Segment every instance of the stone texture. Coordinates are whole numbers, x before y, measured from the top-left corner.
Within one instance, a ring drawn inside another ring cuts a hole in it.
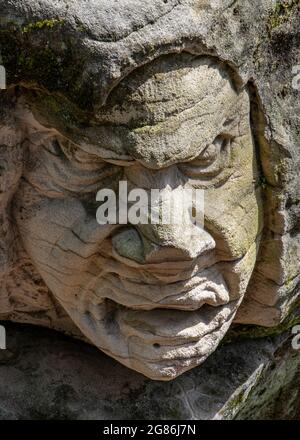
[[[276,419],[299,420],[300,389],[299,385],[300,351],[293,350],[291,346],[291,335],[287,333],[275,338],[266,338],[233,342],[220,348],[201,366],[183,375],[171,382],[154,382],[135,372],[129,370],[89,345],[82,342],[77,342],[52,331],[26,326],[9,324],[7,328],[8,351],[0,351],[0,419],[20,419],[115,420],[119,419],[130,420],[142,419],[147,420],[193,420]]]
[[[218,346],[232,322],[278,328],[299,302],[299,90],[293,88],[293,68],[300,63],[299,36],[300,1],[294,0],[284,7],[270,0],[234,2],[187,0],[157,0],[147,4],[141,0],[105,1],[1,1],[0,46],[2,64],[7,68],[8,90],[1,93],[0,270],[1,277],[0,318],[13,321],[27,322],[53,328],[90,341],[99,348],[126,365],[154,379],[168,380],[202,363]],[[96,225],[95,193],[99,187],[114,188],[122,177],[134,187],[163,188],[168,184],[174,189],[180,184],[204,187],[206,199],[206,230],[200,235],[192,228],[130,227],[127,231]]]

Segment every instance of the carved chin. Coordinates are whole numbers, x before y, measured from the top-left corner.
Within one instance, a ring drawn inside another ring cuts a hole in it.
[[[70,315],[88,338],[99,348],[126,366],[135,370],[154,380],[170,380],[190,369],[202,363],[217,347],[230,325],[241,300],[231,301],[227,300],[225,305],[224,292],[228,290],[225,285],[214,285],[214,295],[223,299],[223,304],[216,306],[205,304],[196,310],[189,311],[164,308],[159,308],[148,310],[128,308],[108,299],[97,305],[84,300],[85,311],[76,309],[69,310]],[[209,296],[204,288],[199,294],[203,298]],[[187,297],[190,292],[186,292]]]

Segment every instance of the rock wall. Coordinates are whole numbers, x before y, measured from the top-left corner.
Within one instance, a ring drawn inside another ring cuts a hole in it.
[[[300,351],[293,350],[291,345],[293,337],[289,331],[278,337],[238,341],[224,345],[218,350],[201,366],[168,383],[154,382],[135,372],[129,370],[89,345],[81,342],[77,342],[52,331],[21,325],[11,325],[7,325],[8,343],[7,352],[0,351],[0,394],[0,419],[45,420],[192,420],[299,420],[299,373]]]
[[[0,319],[49,327],[88,341],[128,367],[156,380],[170,380],[190,369],[211,362],[209,355],[222,356],[221,339],[239,335],[241,348],[249,334],[277,336],[298,323],[300,262],[299,207],[300,189],[299,172],[300,58],[300,1],[244,0],[240,2],[207,0],[123,0],[113,4],[108,0],[66,1],[0,0],[0,60],[6,71],[6,89],[1,91],[0,150]],[[117,183],[126,180],[132,188],[157,189],[183,187],[200,188],[205,192],[204,230],[200,233],[193,227],[128,226],[120,229],[120,224],[100,228],[96,221],[95,194],[101,186],[117,192]],[[298,366],[296,357],[287,349],[277,351],[275,373],[268,369],[257,378],[249,377],[256,384],[244,403],[239,401],[238,410],[231,411],[227,404],[220,417],[270,417],[281,413],[283,417],[296,417],[296,403],[287,415],[282,407],[271,404],[280,391],[273,388],[263,397],[263,386],[283,370],[291,385]],[[268,401],[263,408],[255,404],[257,393]],[[217,416],[220,407],[206,417]]]

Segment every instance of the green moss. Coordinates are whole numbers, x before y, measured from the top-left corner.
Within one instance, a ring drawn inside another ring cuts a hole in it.
[[[45,117],[48,123],[64,132],[80,126],[85,126],[85,120],[88,116],[79,110],[76,106],[63,96],[49,94],[43,90],[35,90],[34,92],[28,91],[27,97],[41,117]]]
[[[275,3],[269,22],[269,29],[271,30],[279,26],[288,20],[292,13],[296,10],[300,10],[300,0],[279,0]]]
[[[229,400],[225,406],[225,410],[223,415],[224,415],[226,420],[227,419],[232,420],[232,418],[236,416],[237,411],[239,411],[244,403],[247,401],[249,395],[249,391],[251,394],[252,387],[253,385],[245,383],[244,386],[240,387],[234,395]],[[252,383],[257,384],[262,376],[263,372],[263,369],[258,369],[255,374],[255,376]]]
[[[300,304],[300,299],[291,307],[294,311],[292,314],[291,310],[287,317],[282,323],[277,326],[273,327],[266,327],[251,325],[242,325],[238,324],[232,326],[223,340],[222,344],[228,344],[238,340],[251,339],[256,339],[268,337],[272,337],[277,336],[287,331],[296,325],[300,324],[300,312],[298,308]]]
[[[235,414],[236,410],[238,410],[242,404],[245,400],[246,397],[244,391],[241,389],[231,398],[227,404],[227,406],[225,414],[228,418],[229,415],[229,417]]]
[[[24,50],[20,52],[17,56],[17,60],[18,70],[21,71],[30,72],[31,78],[39,77],[49,84],[52,82],[56,81],[57,75],[62,70],[61,63],[59,59],[55,53],[49,48],[46,47],[41,50],[32,54],[30,50]]]
[[[261,176],[259,180],[259,185],[261,186],[263,190],[265,190],[267,186],[267,181],[266,177],[262,176]]]
[[[27,33],[32,31],[34,30],[38,30],[44,28],[48,28],[52,29],[56,25],[64,23],[64,19],[60,18],[50,18],[52,19],[47,19],[39,21],[32,23],[30,23],[22,28],[23,33]]]
[[[23,53],[21,53],[18,57],[18,63],[21,67],[22,66],[27,69],[32,69],[34,62],[34,60],[30,57],[27,56]]]
[[[36,89],[43,90],[47,93],[63,96],[79,108],[90,111],[93,100],[94,86],[92,82],[84,82],[82,78],[85,67],[86,58],[84,53],[78,51],[78,45],[78,35],[61,32],[61,24],[65,21],[59,17],[51,18],[33,23],[22,24],[12,21],[4,21],[0,19],[0,32],[1,62],[6,68],[8,86],[21,85],[28,89]],[[49,31],[54,36],[55,44],[49,46]],[[36,45],[36,38],[40,39]]]

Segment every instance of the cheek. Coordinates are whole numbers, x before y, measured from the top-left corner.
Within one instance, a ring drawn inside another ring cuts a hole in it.
[[[221,263],[221,268],[222,274],[228,287],[229,287],[230,297],[231,300],[240,298],[244,295],[248,286],[255,265],[260,242],[259,237],[250,247],[244,257],[233,262],[226,262]]]
[[[260,191],[253,188],[241,187],[237,182],[229,188],[224,188],[213,191],[205,197],[205,215],[206,227],[213,236],[216,242],[216,251],[220,259],[229,260],[239,259],[245,255],[256,241],[262,230],[263,224],[263,211]]]
[[[98,225],[94,217],[88,215],[81,202],[75,199],[50,199],[37,195],[29,185],[23,183],[15,203],[15,217],[24,247],[29,256],[50,290],[60,300],[67,303],[77,304],[77,298],[83,287],[88,285],[91,280],[98,277],[101,271],[100,267],[103,262],[99,256],[99,249],[102,243],[111,231]]]
[[[81,202],[75,199],[50,199],[40,195],[27,184],[23,184],[20,189],[16,198],[14,206],[14,214],[24,246],[29,255],[40,268],[47,264],[51,264],[51,267],[59,272],[64,267],[66,275],[72,269],[83,263],[83,258],[86,254],[85,243],[79,239],[75,231],[76,229],[80,230],[81,225],[87,225],[88,216]]]

